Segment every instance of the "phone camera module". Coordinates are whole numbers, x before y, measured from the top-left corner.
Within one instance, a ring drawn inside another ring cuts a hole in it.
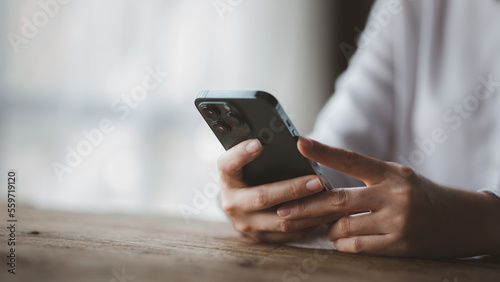
[[[224,121],[232,127],[238,127],[243,125],[244,124],[243,120],[240,116],[233,112],[228,112],[224,117]]]
[[[219,110],[216,108],[212,106],[208,105],[202,105],[200,109],[203,115],[207,118],[213,120],[217,119],[219,116]]]
[[[217,121],[212,124],[212,126],[213,130],[217,133],[224,135],[230,133],[231,129],[231,128],[229,125],[224,122],[220,121]]]

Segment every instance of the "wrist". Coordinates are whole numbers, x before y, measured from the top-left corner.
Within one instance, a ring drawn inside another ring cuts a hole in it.
[[[490,237],[492,240],[492,250],[491,254],[500,254],[500,197],[494,194],[487,191],[476,192],[480,194],[484,199],[484,203],[486,211],[487,210],[484,216],[485,225],[488,225],[488,231],[492,233]]]
[[[454,196],[448,198],[447,213],[450,219],[450,225],[456,226],[448,226],[455,232],[450,239],[458,243],[455,247],[464,251],[460,256],[471,256],[495,254],[500,251],[500,198],[490,193],[484,192],[475,192],[454,188],[449,188]]]

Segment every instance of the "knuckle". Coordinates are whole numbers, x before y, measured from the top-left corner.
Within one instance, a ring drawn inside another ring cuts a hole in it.
[[[305,200],[299,200],[301,201],[296,201],[295,205],[293,207],[294,210],[296,210],[296,213],[301,215],[304,216],[308,216],[309,214],[309,212],[307,208],[307,201]]]
[[[246,234],[250,233],[253,229],[250,225],[243,223],[235,223],[235,229],[237,229],[237,230]]]
[[[330,196],[330,200],[332,205],[340,207],[343,207],[347,205],[347,193],[345,189],[337,189],[339,190],[335,190]]]
[[[392,178],[407,179],[411,179],[411,178],[416,176],[417,175],[415,171],[410,167],[403,165],[399,163],[391,162],[387,162],[387,165],[393,168],[388,171]]]
[[[410,207],[408,206],[412,203],[412,199],[414,198],[414,192],[411,186],[409,185],[399,185],[391,189],[392,193],[397,201],[399,202],[401,206],[406,207]]]
[[[345,156],[344,154],[345,163],[348,169],[358,164],[360,160],[360,155],[353,151],[349,150],[345,150]]]
[[[221,174],[226,172],[228,168],[228,158],[227,156],[228,152],[226,152],[224,153],[218,157],[217,161],[217,165],[218,169]]]
[[[363,250],[363,244],[361,239],[357,237],[356,237],[351,240],[351,251],[354,253],[361,253]]]
[[[278,229],[280,232],[284,232],[284,233],[288,232],[293,231],[293,225],[292,221],[286,220],[280,220],[278,223]]]
[[[229,179],[219,172],[219,177],[218,177],[220,189],[223,201],[226,197],[227,199],[227,194],[229,194],[231,189],[232,183],[231,179]]]
[[[264,189],[256,189],[255,192],[254,198],[254,202],[255,208],[260,209],[266,208],[268,203],[268,196],[266,192]]]
[[[241,156],[239,156],[229,151],[228,151],[224,153],[217,159],[217,166],[221,177],[223,176],[230,177],[235,174],[239,173],[241,170]]]
[[[405,178],[410,178],[415,176],[416,174],[414,170],[410,167],[402,165],[398,165],[397,168],[399,175]]]
[[[222,182],[224,184],[233,177],[226,168],[222,168],[220,167],[218,168],[219,174],[219,178]]]
[[[231,217],[234,217],[236,215],[237,211],[237,206],[232,203],[224,202],[222,203],[222,207],[225,213]]]
[[[219,180],[220,178],[222,188],[229,188],[229,183],[231,183],[231,179],[233,176],[231,174],[224,170],[219,170]]]
[[[351,222],[349,218],[347,217],[341,217],[337,222],[339,233],[343,235],[344,236],[349,236],[350,234],[351,226]]]
[[[288,193],[288,197],[291,199],[296,199],[301,198],[301,194],[300,192],[301,188],[302,188],[300,184],[297,183],[297,181],[291,181],[289,185],[286,190],[286,193]]]
[[[223,154],[219,156],[217,160],[217,166],[219,170],[220,171],[222,172],[224,170],[225,166],[224,167],[225,163],[224,154]]]

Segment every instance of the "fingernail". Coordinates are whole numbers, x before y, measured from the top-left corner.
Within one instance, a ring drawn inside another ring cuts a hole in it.
[[[318,191],[322,189],[323,187],[323,186],[321,182],[318,178],[313,178],[315,179],[309,180],[306,184],[306,188],[311,191]]]
[[[246,148],[247,152],[252,154],[253,153],[257,152],[260,148],[260,142],[257,140],[253,140],[247,144]]]
[[[283,218],[284,217],[288,216],[291,212],[291,209],[287,207],[282,207],[278,208],[277,212],[279,216]]]

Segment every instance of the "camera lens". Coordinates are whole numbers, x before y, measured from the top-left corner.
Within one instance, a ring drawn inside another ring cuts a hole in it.
[[[213,130],[218,133],[221,134],[227,134],[229,133],[231,129],[229,125],[224,122],[220,121],[217,121],[212,124],[212,126]]]
[[[237,127],[243,125],[243,121],[241,117],[235,113],[231,112],[228,112],[224,117],[224,121],[228,124],[233,127]]]
[[[200,109],[203,115],[207,118],[213,120],[217,119],[219,115],[219,111],[215,107],[208,105],[202,105]]]

